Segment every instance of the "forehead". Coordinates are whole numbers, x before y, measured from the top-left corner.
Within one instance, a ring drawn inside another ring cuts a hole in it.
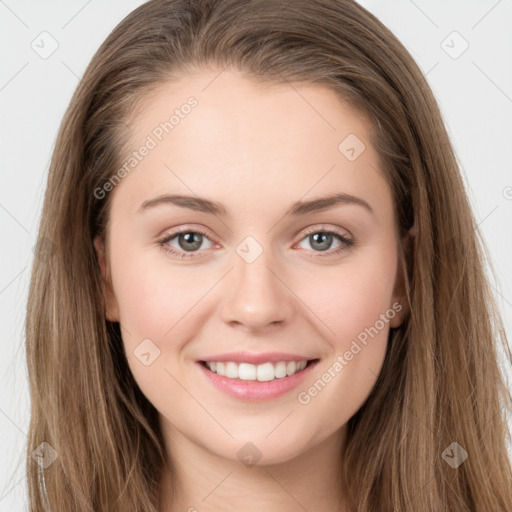
[[[179,192],[211,197],[246,208],[253,208],[264,200],[273,204],[290,203],[304,197],[339,191],[374,199],[386,189],[386,183],[379,169],[378,157],[369,140],[371,127],[366,118],[325,85],[308,83],[288,83],[278,84],[258,83],[237,72],[216,70],[184,75],[178,80],[161,84],[143,98],[128,123],[130,133],[123,163],[146,144],[149,148],[114,191],[115,196],[125,189],[135,210],[142,200],[159,193]]]

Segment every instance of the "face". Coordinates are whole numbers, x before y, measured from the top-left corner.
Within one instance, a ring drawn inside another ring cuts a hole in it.
[[[369,126],[360,114],[322,85],[304,84],[261,86],[234,72],[201,72],[161,86],[144,99],[144,104],[130,125],[131,132],[124,173],[113,188],[106,246],[95,239],[102,270],[112,284],[107,319],[120,322],[127,361],[140,389],[159,412],[163,433],[169,443],[180,439],[213,455],[236,461],[247,455],[260,458],[262,464],[289,460],[329,439],[343,435],[345,425],[367,399],[381,369],[386,350],[389,328],[399,326],[405,311],[391,191],[379,167],[378,157],[369,140]]]

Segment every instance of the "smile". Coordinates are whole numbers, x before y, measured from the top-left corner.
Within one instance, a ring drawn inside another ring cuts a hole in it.
[[[205,363],[209,370],[221,376],[233,379],[238,379],[248,381],[257,381],[264,382],[287,377],[293,375],[306,367],[308,361],[281,361],[276,363],[268,362],[257,365],[243,362],[239,363],[231,361],[227,362],[212,362],[206,361]]]
[[[303,382],[318,363],[319,359],[314,360],[265,362],[258,364],[253,364],[245,362],[223,361],[197,361],[197,366],[206,379],[205,382],[213,386],[225,394],[239,400],[248,401],[261,401],[273,399],[285,394],[297,387]]]

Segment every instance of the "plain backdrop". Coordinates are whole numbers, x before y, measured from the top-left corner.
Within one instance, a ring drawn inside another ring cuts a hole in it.
[[[142,2],[135,0],[49,0],[42,2],[19,0],[0,0],[0,44],[2,55],[0,70],[0,236],[0,314],[1,320],[0,397],[0,511],[26,511],[25,446],[29,420],[29,400],[24,352],[24,314],[34,246],[51,153],[60,121],[78,81],[96,49],[121,19]],[[512,339],[512,166],[512,30],[512,0],[434,0],[361,0],[361,4],[373,13],[396,34],[412,54],[425,74],[438,100],[458,157],[478,222],[492,258],[496,279],[489,277],[503,314],[508,336]],[[508,367],[507,374],[510,388],[510,371]]]

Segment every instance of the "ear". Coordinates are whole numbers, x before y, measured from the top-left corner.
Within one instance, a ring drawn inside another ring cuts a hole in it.
[[[399,327],[403,321],[410,308],[406,290],[406,283],[405,274],[410,266],[410,262],[412,258],[412,252],[414,249],[414,243],[417,233],[416,225],[414,225],[401,240],[403,251],[403,259],[401,255],[397,258],[397,267],[395,285],[393,292],[393,308],[397,314],[390,320],[390,326],[393,328]]]
[[[95,237],[93,242],[95,247],[98,261],[103,279],[104,288],[103,288],[105,296],[106,306],[105,316],[108,321],[113,322],[119,322],[119,311],[117,301],[114,294],[111,282],[109,268],[106,259],[106,255],[104,241],[99,236]]]

